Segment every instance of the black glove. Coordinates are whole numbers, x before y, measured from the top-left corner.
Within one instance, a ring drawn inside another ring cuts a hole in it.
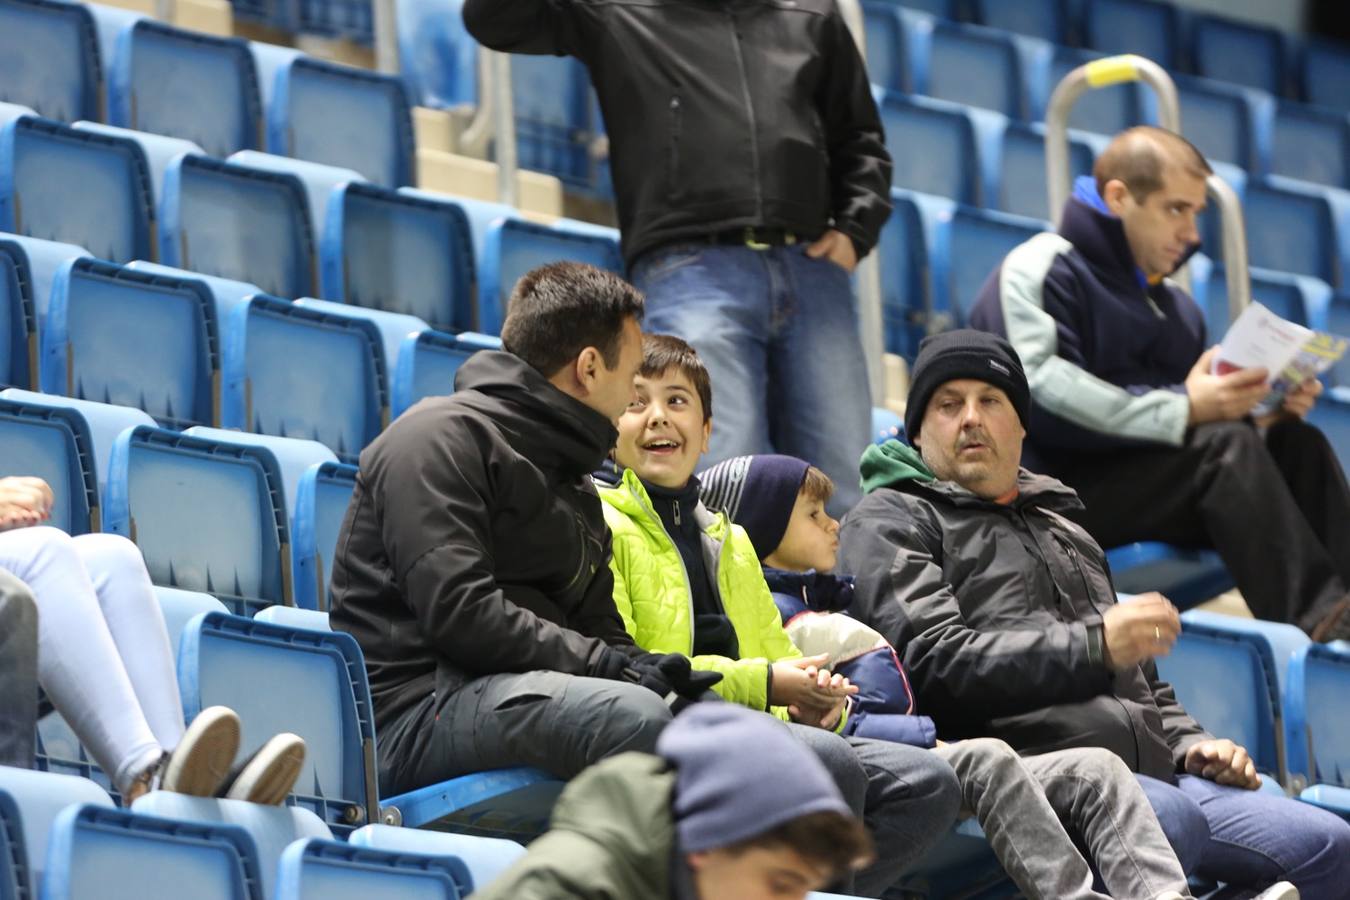
[[[595,677],[628,681],[651,690],[669,702],[673,699],[671,695],[697,700],[722,679],[721,673],[693,670],[688,658],[679,654],[642,653],[632,657],[610,646],[592,664],[587,674]]]

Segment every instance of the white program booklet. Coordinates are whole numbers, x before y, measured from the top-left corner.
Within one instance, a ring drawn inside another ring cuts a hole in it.
[[[1316,377],[1336,363],[1346,352],[1347,340],[1284,320],[1259,303],[1253,302],[1245,309],[1226,334],[1214,361],[1213,370],[1215,374],[1223,374],[1245,368],[1262,367],[1268,370],[1271,392],[1253,411],[1253,415],[1264,415],[1278,408],[1287,392],[1309,378]]]

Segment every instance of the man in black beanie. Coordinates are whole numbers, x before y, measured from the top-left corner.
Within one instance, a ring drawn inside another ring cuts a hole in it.
[[[990,334],[958,330],[925,339],[916,360],[906,414],[907,445],[895,440],[868,448],[861,461],[863,499],[841,526],[840,568],[856,575],[853,612],[899,647],[917,697],[944,736],[997,736],[1027,755],[1071,747],[1103,747],[1116,753],[1136,773],[1185,871],[1249,890],[1289,880],[1308,898],[1339,896],[1350,852],[1350,825],[1330,814],[1263,791],[1248,753],[1230,740],[1216,739],[1186,713],[1157,671],[1152,658],[1168,652],[1180,628],[1178,613],[1156,592],[1118,604],[1102,549],[1072,518],[1082,507],[1073,489],[1020,467],[1030,394],[1022,362],[1007,341]]]

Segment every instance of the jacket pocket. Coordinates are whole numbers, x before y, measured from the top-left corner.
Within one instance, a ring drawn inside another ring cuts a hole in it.
[[[667,176],[667,194],[673,197],[679,192],[682,186],[680,175],[680,145],[682,137],[682,123],[683,111],[680,96],[671,96],[668,106]]]

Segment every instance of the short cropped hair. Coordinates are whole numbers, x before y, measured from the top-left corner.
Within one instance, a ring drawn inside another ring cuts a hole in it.
[[[831,478],[820,469],[814,466],[808,466],[799,494],[805,495],[809,499],[825,503],[829,502],[835,491],[835,486]]]
[[[694,387],[702,405],[704,423],[712,417],[712,402],[711,381],[707,368],[692,346],[678,337],[661,334],[645,334],[643,338],[643,360],[638,374],[645,378],[657,378],[673,368],[685,376]]]
[[[1123,132],[1113,139],[1094,164],[1093,173],[1099,193],[1104,192],[1106,184],[1113,180],[1121,180],[1137,202],[1143,202],[1148,196],[1162,188],[1164,167],[1168,164],[1176,165],[1189,174],[1202,179],[1213,172],[1212,168],[1198,148],[1181,136],[1165,129],[1152,126],[1137,126]]]
[[[822,811],[795,818],[766,832],[723,849],[734,855],[753,849],[778,849],[787,847],[806,860],[826,868],[833,880],[871,861],[875,855],[873,843],[864,825],[857,818],[834,811]]]
[[[644,311],[644,298],[637,289],[613,273],[576,262],[556,262],[534,268],[519,279],[513,289],[501,335],[504,348],[547,377],[553,376],[588,347],[598,348],[606,367],[612,369],[618,365],[622,332],[626,319],[633,318],[640,322]]]

